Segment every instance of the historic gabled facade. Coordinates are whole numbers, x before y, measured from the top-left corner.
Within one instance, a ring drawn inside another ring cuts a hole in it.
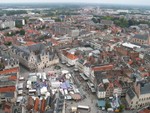
[[[59,58],[58,58],[56,53],[53,48],[48,46],[49,45],[45,45],[40,43],[38,44],[37,44],[29,46],[24,46],[26,47],[20,46],[13,46],[11,50],[11,54],[15,57],[19,59],[20,63],[26,67],[31,70],[34,69],[43,69],[52,65],[55,64],[59,63]]]

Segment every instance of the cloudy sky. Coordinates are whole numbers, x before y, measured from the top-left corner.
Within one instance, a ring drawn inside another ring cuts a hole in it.
[[[88,3],[109,3],[120,4],[124,4],[139,5],[150,5],[150,0],[0,0],[0,3],[26,3],[33,2],[31,3],[44,2],[42,3],[46,2],[53,3],[58,2],[62,2],[60,3],[64,2],[67,3],[65,2],[70,2],[77,3],[75,2],[79,3],[77,2]]]

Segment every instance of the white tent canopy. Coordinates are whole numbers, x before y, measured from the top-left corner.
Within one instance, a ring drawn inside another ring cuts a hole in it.
[[[66,74],[70,72],[67,70],[62,70],[62,74]]]

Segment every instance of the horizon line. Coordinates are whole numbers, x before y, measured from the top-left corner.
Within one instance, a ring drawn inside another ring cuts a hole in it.
[[[114,3],[99,3],[85,2],[2,2],[4,3],[0,3],[1,4],[39,4],[37,3],[44,4],[48,4],[46,5],[51,4],[63,4],[61,3],[66,4],[89,4],[96,5],[94,4],[101,5],[115,5],[128,6],[150,6],[150,5],[142,4],[128,4]]]

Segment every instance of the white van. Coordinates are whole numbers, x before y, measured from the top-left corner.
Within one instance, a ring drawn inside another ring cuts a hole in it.
[[[107,111],[114,111],[113,108],[108,108]]]
[[[79,105],[77,107],[78,109],[82,109],[89,110],[91,108],[89,106]]]

